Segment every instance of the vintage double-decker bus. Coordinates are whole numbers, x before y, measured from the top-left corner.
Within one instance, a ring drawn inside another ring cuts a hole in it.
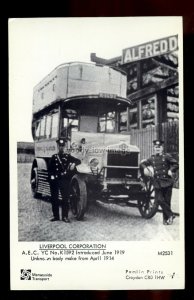
[[[35,158],[32,164],[31,177],[31,187],[34,197],[41,195],[50,196],[50,188],[48,180],[48,164],[52,155],[57,152],[56,138],[64,137],[68,139],[67,150],[73,155],[81,160],[81,164],[77,166],[76,172],[72,174],[70,181],[70,192],[69,199],[72,212],[78,220],[82,219],[87,208],[87,204],[89,200],[93,201],[99,199],[108,203],[124,203],[129,206],[137,207],[143,217],[150,218],[154,216],[157,210],[158,206],[155,200],[153,188],[149,181],[143,182],[139,172],[139,148],[130,144],[130,136],[127,112],[131,102],[126,97],[126,89],[127,81],[125,72],[108,66],[98,65],[91,63],[72,62],[60,65],[56,68],[34,87],[33,100],[32,134],[35,146]]]

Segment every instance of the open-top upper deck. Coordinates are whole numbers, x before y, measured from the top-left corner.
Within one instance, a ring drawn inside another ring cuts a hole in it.
[[[91,63],[73,62],[60,65],[56,68],[50,73],[40,82],[34,87],[33,96],[33,113],[36,113],[58,101],[67,99],[75,97],[94,96],[102,94],[110,94],[113,99],[117,97],[126,99],[127,78],[124,72],[114,69],[108,66],[98,65]]]

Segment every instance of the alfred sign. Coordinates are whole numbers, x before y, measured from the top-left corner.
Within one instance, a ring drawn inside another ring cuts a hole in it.
[[[148,58],[165,54],[169,52],[176,51],[178,48],[178,35],[174,35],[176,36],[172,36],[157,40],[149,42],[149,43],[142,44],[137,46],[124,49],[123,48],[122,61],[123,64],[140,60]]]

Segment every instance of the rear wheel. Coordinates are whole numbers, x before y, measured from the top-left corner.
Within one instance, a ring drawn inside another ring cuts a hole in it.
[[[34,198],[35,196],[35,198],[40,196],[40,193],[38,193],[38,171],[37,167],[33,167],[31,173],[31,189],[33,196]]]
[[[73,214],[76,218],[78,220],[82,220],[86,210],[87,202],[87,190],[85,181],[77,175],[74,175],[72,179],[70,185],[70,204],[71,210]]]
[[[156,213],[158,210],[158,202],[155,197],[155,192],[152,180],[147,180],[143,182],[145,183],[144,192],[138,201],[139,211],[143,218],[149,219],[153,217]]]

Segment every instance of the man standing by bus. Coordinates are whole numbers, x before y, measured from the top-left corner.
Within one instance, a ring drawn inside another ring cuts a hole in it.
[[[146,160],[142,161],[141,166],[143,168],[144,176],[153,177],[153,183],[155,191],[155,197],[157,200],[163,211],[163,225],[171,225],[175,216],[171,209],[171,200],[173,184],[174,182],[173,177],[173,173],[178,170],[178,162],[169,154],[163,154],[163,141],[159,140],[153,141],[154,147],[154,153],[151,157]],[[151,165],[152,171],[150,168]]]
[[[63,138],[56,140],[58,148],[58,153],[53,155],[51,158],[48,169],[50,185],[51,195],[51,201],[52,205],[53,217],[50,221],[56,221],[60,220],[59,211],[59,201],[58,196],[60,191],[62,199],[61,203],[62,211],[62,221],[69,223],[70,221],[68,217],[69,207],[68,201],[69,193],[69,183],[72,173],[75,169],[76,165],[80,164],[81,162],[79,159],[75,158],[68,153],[64,151],[67,140]]]

